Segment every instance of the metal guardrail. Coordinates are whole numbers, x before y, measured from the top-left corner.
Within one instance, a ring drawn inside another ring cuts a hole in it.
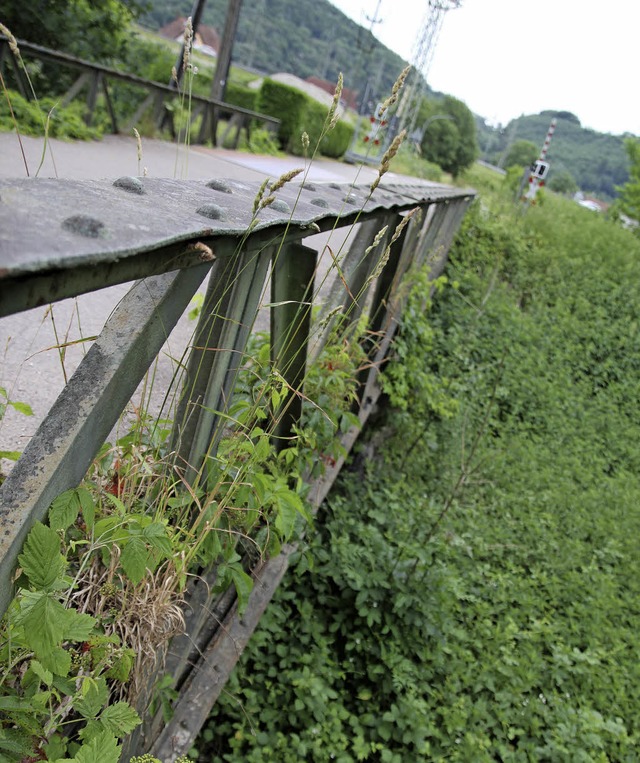
[[[63,97],[61,103],[65,105],[87,88],[87,113],[84,121],[91,126],[97,102],[98,95],[102,92],[114,135],[121,132],[109,88],[109,80],[139,87],[149,93],[133,114],[122,131],[129,134],[149,108],[153,108],[154,121],[161,123],[165,115],[165,101],[180,95],[175,88],[93,62],[22,40],[17,40],[18,47],[25,56],[56,64],[81,72],[80,76]],[[237,148],[242,128],[246,130],[253,121],[262,123],[268,130],[276,131],[280,123],[279,119],[214,99],[191,93],[189,99],[192,106],[191,121],[203,113],[210,128],[209,136],[214,146],[218,145],[214,127],[220,117],[226,115],[231,117],[230,123],[222,139],[223,144],[231,129],[235,128],[235,134],[231,143],[232,148]],[[8,39],[0,34],[0,73],[3,72],[5,62],[11,62],[17,88],[23,97],[30,100],[32,96],[23,72],[10,49]]]
[[[377,340],[368,348],[371,362],[361,381],[357,414],[362,427],[378,397],[377,375],[392,340],[402,306],[401,283],[410,266],[431,260],[433,278],[443,270],[448,249],[474,192],[428,183],[381,183],[372,194],[368,185],[289,183],[276,193],[274,202],[255,213],[259,184],[229,180],[194,182],[125,177],[116,181],[0,180],[0,315],[6,315],[110,285],[139,279],[116,309],[0,489],[0,612],[7,608],[17,557],[32,523],[45,517],[52,500],[82,479],[168,335],[207,275],[209,283],[187,366],[182,405],[175,420],[173,436],[178,459],[197,472],[218,436],[267,279],[271,281],[271,357],[292,388],[299,389],[308,355],[308,337],[318,326],[311,321],[308,297],[323,254],[304,244],[311,234],[356,225],[357,229],[316,322],[336,310],[364,311]],[[125,747],[128,755],[150,750],[161,760],[187,752],[286,570],[292,547],[286,546],[276,558],[263,560],[250,571],[256,582],[244,615],[239,617],[233,590],[213,601],[205,579],[194,583],[188,594],[187,637],[173,641],[166,662],[180,692],[170,724],[151,717]],[[420,208],[391,247],[388,260],[377,276],[368,250],[381,227],[389,225],[380,247],[385,247],[400,220],[415,207]],[[310,502],[318,508],[342,466],[342,458],[311,486]],[[276,348],[287,346],[295,335],[294,354],[283,363]],[[343,438],[346,452],[357,438],[360,427],[353,427]],[[290,431],[301,413],[293,407],[282,426]]]

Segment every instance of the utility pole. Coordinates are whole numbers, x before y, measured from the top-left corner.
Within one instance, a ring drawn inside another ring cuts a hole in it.
[[[231,57],[237,29],[242,2],[242,0],[229,0],[224,30],[220,49],[217,56],[217,61],[211,91],[211,98],[219,101],[223,100],[231,62]],[[198,141],[203,144],[208,136],[211,137],[213,145],[216,145],[216,133],[218,118],[216,107],[204,111]]]
[[[366,161],[370,163],[376,163],[377,159],[370,155],[363,156],[356,151],[360,139],[361,123],[360,117],[367,113],[369,99],[372,92],[369,70],[370,58],[375,42],[366,47],[361,40],[361,35],[363,27],[359,26],[358,32],[357,45],[361,53],[364,72],[364,78],[362,90],[359,94],[359,101],[357,105],[357,112],[358,116],[350,147],[344,156],[349,161]],[[377,0],[376,8],[372,17],[365,14],[365,18],[370,24],[368,31],[373,35],[374,26],[383,20],[378,16],[382,0]],[[379,145],[380,141],[377,134],[381,126],[380,121],[375,119],[375,115],[371,115],[371,122],[372,128],[364,140],[366,144],[375,132],[376,137],[372,144]],[[379,72],[377,80],[381,76]]]
[[[360,40],[360,30],[358,36],[358,46],[363,53],[365,76],[364,84],[360,102],[359,114],[362,115],[366,112],[368,99],[370,92],[370,78],[368,69],[371,55],[375,42],[366,47]],[[370,22],[369,31],[372,36],[373,30],[376,24],[382,23],[382,19],[378,17],[379,12],[382,0],[377,0],[377,4],[373,16],[369,16],[365,14],[365,19]]]
[[[174,67],[176,75],[172,72],[169,82],[169,87],[174,90],[178,90],[184,73],[185,50],[187,43],[184,34],[180,52]],[[164,103],[160,103],[156,108],[155,116],[154,118],[161,130],[167,126],[175,139],[175,132],[173,114],[164,107]],[[194,0],[191,16],[192,27],[193,33],[188,45],[192,46],[195,35],[202,16],[206,0]]]
[[[180,52],[175,65],[176,75],[174,78],[173,73],[168,86],[177,90],[182,79],[185,56],[185,51],[186,41],[183,36],[183,40]],[[194,4],[192,10],[191,15],[193,35],[191,43],[192,44],[199,25],[206,4],[206,0],[194,0]]]

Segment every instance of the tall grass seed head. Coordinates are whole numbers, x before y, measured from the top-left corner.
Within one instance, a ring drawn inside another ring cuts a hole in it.
[[[279,190],[287,183],[304,171],[304,168],[298,168],[284,173],[279,177],[277,181],[270,186],[270,193],[272,194]]]
[[[406,130],[402,130],[393,140],[383,157],[378,170],[378,175],[371,184],[370,189],[371,194],[377,188],[382,177],[389,169],[391,160],[395,157],[399,148],[406,136]]]
[[[264,194],[269,183],[269,179],[267,176],[262,183],[257,193],[253,203],[252,212],[254,215],[261,208],[261,204]]]
[[[407,65],[401,72],[393,86],[391,94],[381,105],[377,115],[380,120],[389,108],[396,103],[402,88],[411,69],[411,65]]]
[[[16,38],[14,36],[8,28],[4,24],[0,23],[0,34],[4,35],[8,39],[8,43],[11,51],[16,57],[20,58],[20,53]]]
[[[331,106],[327,117],[328,127],[329,131],[333,129],[339,120],[339,114],[338,109],[343,89],[343,75],[340,71],[338,78]]]
[[[191,56],[191,50],[193,38],[193,29],[191,16],[189,16],[185,24],[184,35],[183,69],[187,69],[189,67]]]

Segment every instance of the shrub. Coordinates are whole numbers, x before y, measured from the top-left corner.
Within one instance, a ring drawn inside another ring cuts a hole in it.
[[[225,94],[225,102],[253,111],[257,111],[258,91],[235,83],[229,82],[226,87]]]
[[[303,132],[307,133],[312,151],[321,138],[327,115],[327,108],[295,88],[267,79],[262,84],[257,102],[257,110],[281,120],[278,137],[282,148],[295,155],[301,155],[305,153],[301,138]],[[338,123],[332,132],[325,136],[320,143],[319,152],[336,158],[346,151],[351,140],[352,128],[344,123]]]
[[[20,131],[24,135],[40,136],[44,134],[48,115],[48,125],[46,129],[49,137],[73,140],[84,140],[99,139],[102,135],[102,130],[98,127],[88,127],[84,120],[84,113],[85,107],[83,103],[75,101],[63,107],[58,105],[58,101],[52,98],[44,98],[37,102],[27,100],[15,91],[8,91],[14,115]],[[10,131],[16,127],[8,109],[0,114],[0,130]]]

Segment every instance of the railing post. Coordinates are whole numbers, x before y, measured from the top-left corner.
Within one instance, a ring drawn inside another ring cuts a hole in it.
[[[286,400],[273,412],[275,423],[272,434],[274,446],[278,450],[284,448],[292,434],[294,426],[300,422],[302,411],[302,400],[300,394],[305,376],[315,274],[317,262],[317,251],[297,243],[286,244],[273,258],[271,277],[271,360],[273,368],[279,372],[286,381],[290,391]]]
[[[110,119],[112,128],[112,134],[118,134],[119,130],[115,111],[108,88],[107,79],[104,75],[101,80],[102,89]]]
[[[177,466],[184,470],[186,480],[192,484],[199,482],[204,461],[215,453],[222,431],[221,415],[228,406],[237,374],[243,362],[243,355],[264,288],[270,253],[267,249],[257,249],[239,251],[230,257],[219,257],[211,275],[188,363],[183,395],[177,410],[172,437],[173,447],[177,449]]]
[[[75,81],[63,96],[60,102],[62,106],[67,106],[78,94],[82,89],[88,85],[91,79],[91,74],[88,72],[83,72]]]
[[[87,107],[88,111],[85,117],[86,126],[90,126],[93,120],[93,116],[96,104],[98,92],[100,87],[102,76],[101,72],[94,72],[92,78],[87,99]]]

